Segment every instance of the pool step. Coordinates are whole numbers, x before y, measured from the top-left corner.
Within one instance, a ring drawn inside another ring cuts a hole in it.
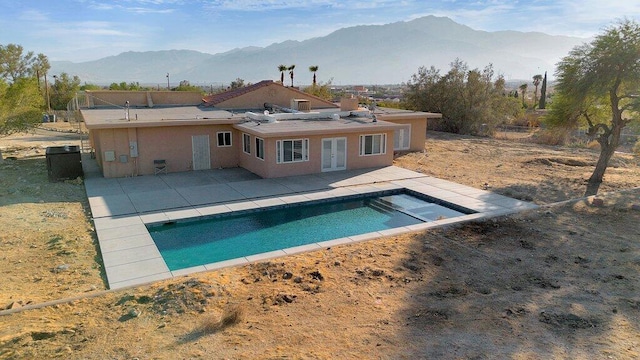
[[[391,214],[396,210],[386,202],[381,201],[378,199],[373,199],[369,202],[369,206],[382,213],[387,214]]]

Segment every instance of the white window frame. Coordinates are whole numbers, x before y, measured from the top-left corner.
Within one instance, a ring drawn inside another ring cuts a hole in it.
[[[386,133],[380,133],[378,134],[374,134],[360,135],[359,148],[359,152],[360,156],[373,156],[386,154]],[[367,138],[371,138],[371,152],[367,154],[366,144]],[[376,146],[375,139],[378,138],[377,143],[378,147],[376,152]]]
[[[243,140],[242,144],[243,148],[243,152],[250,155],[251,153],[251,138],[250,134],[244,133],[242,135],[242,140]]]
[[[256,158],[257,158],[264,161],[265,156],[264,151],[265,148],[264,143],[265,145],[264,139],[257,137],[255,137],[256,147],[255,154],[256,152]]]
[[[394,132],[394,150],[406,150],[410,149],[411,143],[411,124],[404,124],[402,128],[396,129]]]
[[[232,137],[233,139],[232,132],[230,131],[221,131],[216,133],[216,139],[218,148],[219,147],[231,147],[233,142]],[[223,136],[223,144],[220,143],[220,137],[221,133]],[[226,143],[227,139],[227,134],[229,143],[228,144]]]
[[[309,161],[309,138],[304,138],[302,139],[285,139],[276,141],[276,163],[279,164],[303,162]],[[291,143],[290,150],[291,148],[290,160],[286,160],[285,143],[290,143]],[[296,148],[295,145],[298,141],[300,145],[299,148],[299,152],[296,152]]]

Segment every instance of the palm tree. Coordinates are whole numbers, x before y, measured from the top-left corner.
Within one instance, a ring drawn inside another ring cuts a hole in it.
[[[280,64],[282,65],[278,65],[278,69],[280,72],[280,81],[284,86],[284,71],[288,70],[288,67],[286,65]]]
[[[309,67],[309,71],[313,73],[313,87],[317,86],[316,85],[316,73],[319,68],[317,65],[314,65]]]
[[[519,88],[521,92],[522,96],[522,100],[523,108],[526,107],[525,102],[525,96],[528,85],[525,83],[521,85],[520,84]]]
[[[538,87],[541,82],[543,78],[542,75],[538,74],[533,76],[533,82],[532,82],[535,87],[534,94],[534,108],[537,103],[537,93]]]
[[[291,87],[293,87],[294,74],[295,64],[288,67],[287,70],[289,70],[289,74],[291,79]]]

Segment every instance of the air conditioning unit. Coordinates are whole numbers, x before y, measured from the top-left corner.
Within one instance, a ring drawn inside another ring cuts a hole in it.
[[[311,109],[310,105],[310,101],[305,99],[291,99],[291,103],[290,107],[291,109],[303,112],[309,112]]]

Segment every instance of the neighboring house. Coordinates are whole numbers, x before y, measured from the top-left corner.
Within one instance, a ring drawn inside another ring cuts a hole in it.
[[[160,172],[176,172],[219,168],[242,167],[264,178],[309,174],[330,171],[388,166],[392,164],[395,151],[423,151],[428,118],[440,118],[440,114],[378,108],[373,112],[359,107],[357,99],[346,98],[338,105],[272,81],[262,81],[253,85],[202,98],[201,94],[186,92],[168,92],[86,91],[85,106],[80,111],[89,133],[97,161],[105,177],[122,177],[154,174]]]

